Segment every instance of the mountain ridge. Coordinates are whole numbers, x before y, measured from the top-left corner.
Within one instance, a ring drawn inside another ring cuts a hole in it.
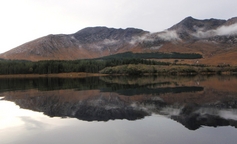
[[[199,20],[192,17],[188,17],[164,31],[152,33],[141,29],[132,28],[120,29],[101,27],[88,27],[80,30],[75,33],[71,34],[48,35],[31,41],[21,45],[0,55],[0,58],[7,59],[38,61],[41,60],[65,60],[88,59],[97,58],[110,55],[127,52],[139,53],[168,52],[191,53],[196,53],[204,55],[203,64],[207,58],[209,59],[221,55],[230,51],[234,51],[232,57],[234,62],[237,56],[235,52],[237,48],[237,17],[234,17],[227,20],[213,19],[214,18],[209,19]],[[229,63],[235,66],[235,63],[228,61],[222,63]]]

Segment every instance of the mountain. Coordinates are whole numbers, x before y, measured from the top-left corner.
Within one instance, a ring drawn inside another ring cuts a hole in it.
[[[2,58],[11,59],[22,59],[35,61],[42,60],[69,60],[80,59],[95,58],[104,56],[118,52],[126,51],[133,46],[129,43],[133,36],[140,36],[148,32],[138,29],[131,28],[123,29],[118,29],[102,27],[85,28],[79,31],[74,34],[68,35],[63,34],[59,35],[50,35],[31,41],[9,51],[1,55]]]
[[[0,55],[0,58],[7,59],[29,60],[33,61],[46,60],[64,60],[87,59],[97,58],[125,52],[141,53],[162,52],[168,53],[172,52],[185,53],[197,53],[203,55],[203,58],[197,61],[202,64],[217,65],[224,64],[237,65],[237,16],[228,20],[212,19],[199,20],[192,17],[188,17],[164,31],[153,33],[139,29],[131,28],[123,29],[119,29],[103,27],[91,27],[85,28],[73,34],[48,35],[26,43]],[[193,61],[187,60],[182,60],[181,63],[194,63],[198,60]]]

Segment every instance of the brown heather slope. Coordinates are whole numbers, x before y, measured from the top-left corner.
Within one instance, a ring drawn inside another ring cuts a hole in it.
[[[222,45],[224,44],[218,45],[212,42],[195,41],[197,42],[189,43],[182,43],[174,44],[170,43],[165,45],[159,49],[159,52],[172,53],[170,52],[187,53],[197,53],[203,55],[203,58],[201,59],[195,60],[191,60],[185,59],[179,60],[179,63],[188,64],[197,64],[213,65],[217,66],[218,65],[226,65],[228,64],[233,66],[237,66],[237,45],[230,45],[232,46],[226,45]],[[163,59],[159,61],[170,62],[174,62],[174,59]]]
[[[201,59],[200,62],[201,64],[212,65],[226,65],[237,66],[237,59],[236,61],[237,55],[237,49],[234,49],[232,50],[218,54],[215,55],[211,57],[209,57],[205,59]]]

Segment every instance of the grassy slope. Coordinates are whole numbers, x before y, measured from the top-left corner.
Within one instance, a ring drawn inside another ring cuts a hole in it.
[[[132,75],[149,73],[158,74],[181,74],[209,74],[224,73],[237,72],[237,67],[201,67],[185,65],[167,65],[169,66],[163,65],[153,65],[135,64],[130,64],[128,65],[124,65],[112,67],[108,67],[100,71],[100,73],[107,74],[130,74]]]

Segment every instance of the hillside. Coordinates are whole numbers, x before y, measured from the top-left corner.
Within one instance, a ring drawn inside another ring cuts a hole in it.
[[[128,48],[132,47],[129,42],[135,34],[139,36],[147,32],[137,29],[129,28],[124,30],[122,29],[117,29],[102,27],[96,27],[92,28],[86,28],[79,31],[74,34],[68,35],[60,34],[62,35],[50,35],[31,41],[9,51],[1,55],[0,57],[6,59],[21,59],[34,61],[43,60],[69,60],[95,58],[115,53],[120,50],[121,52],[123,48]]]
[[[35,61],[44,60],[66,60],[87,59],[98,58],[115,54],[128,52],[139,53],[152,53],[156,52],[171,53],[177,52],[178,53],[194,53],[202,55],[203,58],[197,61],[202,64],[215,65],[225,65],[223,64],[237,65],[237,18],[232,18],[228,20],[210,19],[200,20],[189,17],[185,18],[185,19],[164,31],[160,32],[152,33],[139,29],[131,28],[123,29],[119,29],[103,27],[89,27],[81,30],[73,34],[48,35],[26,43],[2,54],[0,54],[0,58],[4,59],[25,60]],[[186,60],[182,60],[183,63],[190,63],[195,64],[197,60],[191,62]],[[166,62],[166,59],[162,60]]]

